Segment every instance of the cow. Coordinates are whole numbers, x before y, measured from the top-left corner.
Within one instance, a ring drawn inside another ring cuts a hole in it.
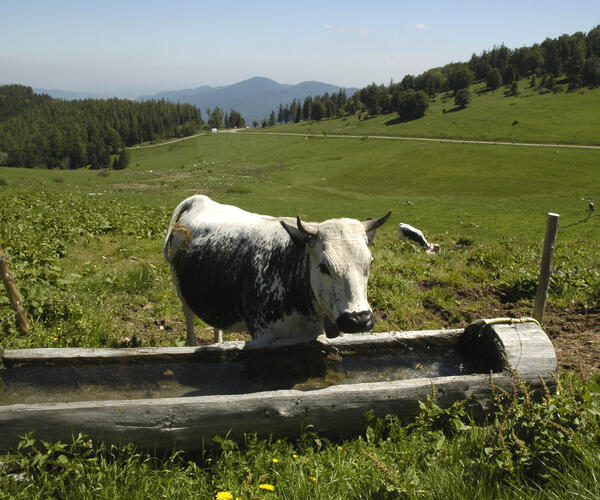
[[[380,218],[363,221],[348,218],[330,219],[320,223],[304,222],[301,218],[275,217],[247,212],[237,207],[218,203],[203,195],[195,195],[186,199],[177,206],[173,214],[165,237],[164,256],[169,265],[186,321],[186,345],[195,345],[194,314],[216,330],[247,331],[254,340],[289,339],[293,341],[309,341],[324,333],[329,337],[339,336],[340,332],[353,333],[368,331],[374,327],[375,319],[367,298],[367,285],[372,258],[368,245],[374,237],[375,230],[387,221],[391,212]]]
[[[402,237],[410,240],[418,244],[425,249],[426,253],[430,253],[429,254],[438,252],[440,248],[439,245],[428,242],[424,235],[422,231],[408,224],[404,223],[400,223],[398,227],[399,232]]]

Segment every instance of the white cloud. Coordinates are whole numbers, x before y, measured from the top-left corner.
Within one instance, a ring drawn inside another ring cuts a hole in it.
[[[421,30],[426,30],[430,27],[422,23],[418,23],[414,25],[414,29]]]
[[[324,27],[327,30],[342,33],[359,33],[360,35],[364,35],[368,34],[368,28],[359,28],[352,26],[334,26],[329,24],[325,24]]]

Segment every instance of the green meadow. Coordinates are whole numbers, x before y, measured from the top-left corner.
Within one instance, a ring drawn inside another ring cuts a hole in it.
[[[365,114],[320,121],[301,122],[277,127],[280,131],[306,133],[322,133],[360,135],[378,135],[464,139],[490,141],[496,140],[535,143],[550,143],[592,145],[600,145],[600,122],[598,118],[600,107],[600,88],[569,91],[566,85],[557,85],[556,92],[540,91],[531,87],[528,80],[521,80],[518,85],[519,93],[518,97],[507,96],[505,87],[490,92],[483,84],[472,85],[471,90],[473,97],[472,102],[462,110],[455,105],[452,93],[440,93],[432,100],[424,117],[415,121],[399,122],[395,113],[370,117]]]
[[[32,328],[28,336],[17,331],[7,297],[0,295],[0,345],[4,348],[88,346],[183,345],[185,325],[162,251],[163,237],[173,209],[184,198],[197,192],[247,210],[276,215],[301,215],[306,221],[345,216],[361,219],[393,211],[390,221],[379,230],[372,247],[374,259],[368,295],[378,320],[376,331],[458,327],[482,317],[531,315],[548,211],[561,215],[545,330],[559,338],[565,325],[596,309],[600,301],[600,218],[588,216],[588,198],[598,199],[600,150],[384,140],[367,135],[396,135],[554,143],[598,144],[597,121],[590,118],[600,95],[599,88],[581,95],[582,104],[575,116],[566,113],[575,94],[504,97],[500,91],[478,95],[466,110],[448,112],[454,105],[439,97],[421,121],[384,125],[392,116],[361,120],[351,118],[270,128],[271,132],[317,133],[318,137],[235,133],[208,134],[169,144],[131,149],[131,165],[124,171],[58,170],[0,168],[0,236]],[[200,455],[156,456],[129,446],[107,447],[75,437],[73,443],[43,443],[27,436],[18,450],[0,458],[0,498],[82,498],[127,497],[203,498],[269,498],[533,498],[598,497],[597,473],[600,464],[597,379],[580,380],[564,375],[559,393],[534,403],[517,391],[487,423],[472,423],[460,405],[445,411],[432,401],[424,404],[422,417],[413,426],[403,427],[392,417],[380,422],[366,417],[364,435],[346,440],[328,441],[310,427],[299,440],[262,440],[250,435],[242,445],[223,439]],[[413,224],[442,249],[439,254],[429,255],[397,235],[399,222]],[[197,319],[200,342],[210,342],[213,334]],[[327,137],[322,131],[361,136],[344,138]],[[549,120],[555,105],[561,110],[561,119]],[[247,337],[228,333],[225,340]]]
[[[33,302],[46,303],[74,293],[83,309],[93,308],[94,314],[86,318],[90,334],[70,323],[68,310],[54,316],[31,309],[32,336],[20,336],[13,326],[7,299],[2,299],[3,347],[45,346],[50,332],[58,345],[118,345],[121,338],[135,335],[144,342],[172,345],[182,340],[183,322],[162,254],[163,235],[174,206],[195,192],[206,194],[221,202],[272,215],[296,215],[315,221],[344,216],[362,219],[393,211],[391,220],[379,230],[373,249],[375,261],[369,290],[381,318],[376,329],[415,329],[462,324],[496,307],[506,310],[502,289],[516,287],[514,305],[522,309],[530,308],[548,212],[559,212],[564,229],[559,232],[551,306],[571,303],[594,304],[600,291],[598,269],[600,225],[596,217],[571,228],[565,227],[588,216],[588,199],[597,196],[599,150],[402,141],[377,139],[258,135],[220,132],[160,146],[132,149],[130,168],[120,171],[0,169],[3,226],[0,233],[27,308]],[[440,244],[443,252],[431,257],[398,237],[397,224],[403,221],[423,230],[430,241]],[[127,289],[128,274],[148,276],[137,294]],[[479,300],[462,302],[456,296],[474,292]],[[78,332],[75,339],[64,333],[71,329]],[[38,276],[51,273],[54,277],[38,281]],[[59,326],[63,335],[53,335]]]

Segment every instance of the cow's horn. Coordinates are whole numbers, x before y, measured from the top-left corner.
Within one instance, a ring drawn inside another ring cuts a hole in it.
[[[392,212],[390,210],[387,214],[382,217],[378,219],[370,219],[363,221],[362,222],[366,232],[369,232],[375,230],[386,222],[390,216]]]
[[[297,215],[297,226],[300,231],[305,234],[311,236],[317,236],[318,232],[318,228],[316,227],[312,227],[309,225],[303,225],[301,219],[300,215]]]

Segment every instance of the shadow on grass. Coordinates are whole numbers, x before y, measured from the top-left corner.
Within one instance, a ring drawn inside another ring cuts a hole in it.
[[[387,126],[396,125],[401,123],[405,123],[415,121],[423,117],[411,119],[404,119],[400,117],[396,117],[396,118],[389,120],[383,123]]]
[[[454,106],[456,107],[443,111],[444,114],[453,113],[466,109],[466,106]]]

